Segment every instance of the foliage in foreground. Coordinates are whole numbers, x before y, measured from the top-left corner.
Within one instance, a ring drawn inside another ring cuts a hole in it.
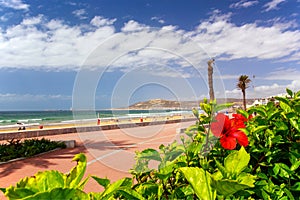
[[[199,114],[195,109],[194,112],[198,120],[196,124],[190,127],[182,137],[180,141],[176,141],[166,146],[161,144],[159,150],[147,149],[136,153],[136,164],[131,171],[133,178],[124,178],[113,183],[109,179],[90,176],[104,187],[104,191],[96,193],[84,193],[83,188],[89,177],[82,180],[86,166],[86,157],[82,154],[77,154],[73,160],[77,161],[77,165],[73,168],[69,174],[63,174],[55,170],[40,172],[33,177],[27,177],[21,180],[17,185],[1,189],[9,199],[138,199],[267,199],[297,199],[300,195],[300,98],[300,92],[294,93],[287,89],[288,98],[276,97],[274,102],[270,102],[266,105],[251,108],[247,112],[242,110],[232,119],[227,119],[225,115],[219,114],[215,117],[215,113],[230,105],[218,105],[214,102],[205,102],[200,105],[205,114]],[[149,168],[152,163],[157,163],[157,169]]]
[[[22,141],[13,139],[7,142],[9,143],[5,144],[1,144],[0,147],[0,162],[5,162],[13,159],[25,157],[29,157],[58,148],[64,148],[66,147],[64,143],[55,141],[51,141],[47,139],[41,138],[43,139],[29,139]]]

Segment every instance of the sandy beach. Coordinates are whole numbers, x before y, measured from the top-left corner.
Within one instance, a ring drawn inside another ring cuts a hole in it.
[[[60,129],[82,127],[100,126],[125,124],[134,123],[148,122],[150,123],[152,122],[163,121],[177,120],[193,118],[195,117],[191,114],[176,114],[178,115],[156,116],[139,117],[127,118],[114,118],[96,119],[90,120],[92,119],[86,120],[76,120],[68,122],[61,123],[41,124],[43,123],[27,124],[19,125],[17,124],[5,127],[1,127],[0,130],[0,134],[2,133],[17,132],[15,131],[21,132],[28,131],[43,130]],[[20,129],[24,129],[24,126],[26,130],[18,130]]]

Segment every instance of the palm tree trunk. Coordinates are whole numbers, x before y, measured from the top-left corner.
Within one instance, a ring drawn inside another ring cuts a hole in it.
[[[243,102],[244,110],[248,109],[246,107],[246,94],[245,90],[242,90],[243,98]]]
[[[208,79],[209,91],[210,101],[211,101],[215,99],[214,95],[213,82],[213,66],[212,66],[214,62],[214,59],[212,59],[207,62],[208,64]]]

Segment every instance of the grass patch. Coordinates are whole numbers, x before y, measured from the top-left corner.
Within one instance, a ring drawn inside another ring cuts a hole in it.
[[[46,152],[53,150],[57,148],[66,148],[66,146],[63,142],[51,141],[47,139],[41,138],[43,139],[30,139],[22,140],[24,141],[14,139],[10,140],[7,144],[1,144],[0,147],[0,162],[5,162],[13,159],[25,157],[30,157],[41,153]]]

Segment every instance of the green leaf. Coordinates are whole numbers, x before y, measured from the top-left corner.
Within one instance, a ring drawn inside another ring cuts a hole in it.
[[[210,105],[205,103],[200,103],[200,107],[203,111],[209,115],[210,115],[212,111],[210,110],[212,109]]]
[[[256,176],[254,176],[248,173],[242,172],[237,178],[238,183],[243,184],[241,185],[245,185],[249,187],[254,187],[255,185],[254,186]]]
[[[231,107],[233,104],[234,103],[226,103],[224,104],[220,104],[215,106],[214,108],[214,112],[217,112],[224,109]]]
[[[263,189],[261,192],[264,200],[271,200],[270,195],[267,194],[269,193],[266,193]]]
[[[284,102],[285,104],[289,104],[289,100],[287,98],[283,97],[277,97],[279,96],[275,97],[275,99],[281,102]]]
[[[280,113],[283,112],[278,110],[276,111],[271,110],[273,111],[269,113],[268,114],[268,119],[269,121],[273,120],[273,118],[280,116]]]
[[[80,182],[77,188],[78,189],[83,190],[85,185],[89,179],[91,177],[89,176],[84,179],[84,180]]]
[[[69,174],[66,175],[65,186],[68,187],[73,188],[77,188],[80,183],[80,182],[84,175],[86,168],[86,156],[82,153],[75,155],[72,161],[77,161],[77,165],[74,167],[72,169]]]
[[[226,197],[235,193],[239,191],[244,189],[249,188],[249,186],[238,183],[236,180],[226,180],[222,179],[224,180],[213,181],[213,185],[216,189],[218,194],[224,195]]]
[[[289,200],[295,200],[295,199],[291,192],[286,188],[285,188],[282,190],[286,193],[289,198]]]
[[[192,111],[195,117],[198,118],[199,118],[199,113],[198,109],[194,108],[193,107]]]
[[[296,191],[300,191],[300,182],[298,182],[294,184],[291,188],[291,190]]]
[[[217,170],[219,171],[217,171],[213,174],[211,175],[212,179],[217,180],[222,180],[224,177],[222,173],[220,172],[222,171]]]
[[[287,94],[288,93],[290,97],[293,97],[293,93],[292,90],[291,90],[287,88],[286,89]]]
[[[31,189],[23,188],[17,188],[13,186],[9,186],[11,187],[6,188],[5,196],[9,198],[10,199],[20,199],[25,198],[31,196],[35,194],[36,193],[30,190]]]
[[[262,108],[264,107],[251,107],[249,110],[249,112],[254,113],[255,112],[260,115],[264,117],[268,116],[267,115],[266,111]]]
[[[169,178],[172,174],[174,170],[174,167],[177,166],[173,163],[172,163],[170,164],[169,164],[159,169],[159,171],[156,175],[161,179],[164,180]]]
[[[188,146],[186,152],[187,150],[186,154],[187,152],[190,156],[194,157],[192,156],[198,155],[203,146],[203,145],[202,143],[198,143],[194,142],[192,143]]]
[[[216,198],[216,192],[211,186],[211,182],[212,180],[209,173],[205,171],[201,168],[191,167],[183,167],[178,169],[181,171],[187,180],[192,186],[198,198],[206,200],[207,199],[211,200]]]
[[[247,166],[250,160],[250,155],[245,151],[244,147],[241,147],[241,149],[232,153],[225,158],[224,164],[226,171],[230,173],[232,175],[237,175],[241,173]]]
[[[293,107],[296,112],[299,113],[300,113],[300,104],[295,104],[297,105],[293,105],[295,106]]]
[[[126,178],[121,179],[108,186],[102,194],[103,199],[104,198],[108,198],[114,194],[118,189],[119,188],[122,186],[124,186],[131,187],[132,183],[132,180],[131,179],[126,177]]]
[[[253,128],[252,132],[254,133],[258,133],[268,128],[268,126],[264,125],[260,125],[262,126],[258,126],[254,128]]]
[[[38,172],[34,177],[29,179],[28,183],[30,184],[31,183],[35,185],[39,188],[39,191],[45,191],[50,190],[54,188],[61,187],[63,187],[64,183],[63,178],[64,177],[62,173],[54,170],[49,171],[39,172]],[[33,186],[34,185],[30,185],[31,189]]]
[[[23,199],[26,200],[42,200],[40,199],[55,200],[62,199],[66,200],[70,199],[75,200],[89,200],[89,195],[81,191],[74,188],[54,188],[53,190],[35,194],[26,198]]]
[[[243,110],[237,110],[238,115],[239,114],[242,114],[244,117],[248,119],[249,115],[249,113],[247,111]]]
[[[160,184],[158,186],[157,198],[160,199],[163,194],[164,191],[163,186],[164,185]]]
[[[276,121],[275,124],[277,128],[277,130],[280,130],[285,131],[289,129],[289,128],[286,124],[285,122],[281,121]]]
[[[257,176],[261,179],[268,180],[268,178],[266,174],[262,173],[258,173]]]
[[[219,170],[221,173],[223,177],[227,177],[227,172],[225,168],[221,163],[216,160],[214,161],[216,161],[216,165]]]
[[[165,153],[165,157],[164,160],[167,161],[173,161],[175,159],[184,152],[184,147],[181,145],[179,145],[175,148],[177,149],[171,149],[173,150]]]
[[[6,189],[7,188],[0,188],[0,192],[1,190],[4,194],[6,190]]]
[[[299,91],[295,93],[295,97],[293,98],[297,98],[300,97],[300,91]]]
[[[298,122],[296,122],[298,121],[292,118],[290,118],[290,122],[293,127],[299,132],[300,132],[300,127]]]
[[[27,177],[22,179],[16,184],[16,188],[27,188],[34,192],[41,192],[50,190],[54,188],[63,187],[64,187],[64,175],[61,173],[55,170],[50,170],[52,171],[45,171],[36,173],[35,175],[31,177]]]
[[[149,182],[144,182],[144,183],[137,185],[135,188],[136,191],[141,194],[147,194],[148,196],[152,194],[157,194],[163,191],[160,191],[160,187],[162,187],[162,185],[160,184]]]
[[[193,198],[189,198],[189,196],[190,196],[194,197],[194,193],[193,188],[189,185],[187,186],[177,187],[174,192],[175,193],[177,198],[175,199],[195,199]]]
[[[122,188],[124,187],[118,189],[118,193],[121,193],[125,198],[126,199],[134,200],[135,199],[144,199],[144,197],[135,191],[129,188]]]
[[[96,176],[91,176],[97,183],[105,188],[108,188],[106,187],[110,184],[110,180],[106,178],[100,178]]]
[[[189,126],[185,131],[185,134],[189,136],[190,137],[192,137],[195,133],[196,132],[198,131],[198,125],[193,125]]]
[[[293,163],[290,169],[293,171],[294,171],[299,168],[300,164],[300,160],[296,161],[298,162]]]
[[[139,159],[145,159],[154,160],[161,161],[161,159],[160,155],[158,151],[154,149],[149,148],[147,149],[146,149],[139,153],[138,156]]]
[[[279,163],[280,167],[280,171],[279,175],[282,177],[288,178],[291,176],[289,175],[293,173],[289,168],[289,167],[283,163]]]

